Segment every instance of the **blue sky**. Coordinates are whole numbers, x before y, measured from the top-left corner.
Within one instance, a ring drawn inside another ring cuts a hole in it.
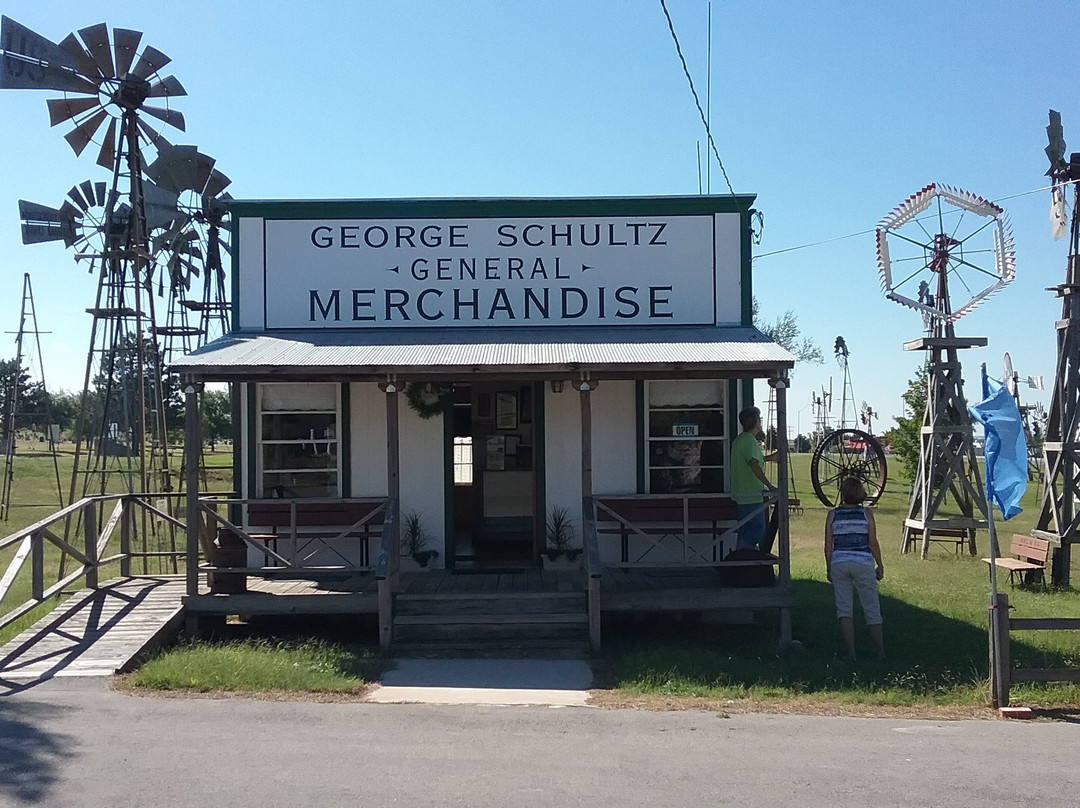
[[[139,2],[45,2],[8,5],[2,12],[57,42],[72,30],[102,21],[145,32],[144,41],[167,53],[190,96],[177,102],[189,125],[173,142],[198,144],[233,179],[232,194],[242,198],[644,195],[697,193],[697,143],[705,138],[658,0],[546,2],[404,2],[214,3],[198,1],[177,5]],[[918,315],[885,300],[879,290],[872,234],[796,251],[788,248],[865,231],[910,193],[935,180],[998,199],[1043,187],[1046,109],[1059,109],[1073,150],[1080,150],[1077,58],[1057,34],[1076,20],[1076,8],[1066,2],[713,3],[712,126],[718,147],[736,192],[755,193],[766,224],[755,267],[755,288],[766,318],[793,308],[805,333],[826,351],[826,364],[797,370],[791,421],[808,428],[810,391],[840,376],[830,354],[838,333],[850,344],[854,393],[890,418],[900,412],[900,395],[921,358],[900,348],[922,332]],[[81,387],[94,282],[59,245],[21,246],[16,200],[58,204],[73,182],[105,178],[90,152],[77,159],[63,139],[64,127],[49,131],[45,92],[4,91],[0,101],[0,329],[15,329],[22,271],[31,271],[35,285],[50,387]],[[997,373],[1006,350],[1020,373],[1052,376],[1059,305],[1043,288],[1062,281],[1067,243],[1050,238],[1048,191],[1004,200],[1016,237],[1017,279],[1010,287],[959,322],[958,335],[989,337],[989,348],[964,355],[970,395],[982,361]],[[670,0],[668,4],[700,93],[706,86],[706,1]],[[727,190],[714,165],[712,191]]]

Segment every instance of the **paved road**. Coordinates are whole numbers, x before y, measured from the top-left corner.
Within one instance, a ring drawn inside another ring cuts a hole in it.
[[[249,700],[188,700],[133,697],[108,691],[103,681],[66,679],[0,700],[0,805],[115,808],[124,806],[266,808],[308,806],[600,806],[604,808],[731,805],[750,806],[996,806],[1076,804],[1080,796],[1080,725],[992,722],[947,722],[771,716],[720,717],[709,713],[656,713],[565,708],[283,703]]]

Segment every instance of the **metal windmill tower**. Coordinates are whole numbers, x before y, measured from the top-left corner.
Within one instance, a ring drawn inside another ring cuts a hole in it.
[[[41,351],[40,334],[30,275],[24,272],[19,323],[15,338],[16,350],[11,385],[6,392],[7,409],[5,422],[0,426],[0,443],[4,450],[3,478],[0,484],[0,519],[6,521],[10,518],[18,429],[25,424],[44,427],[44,441],[48,446],[53,462],[58,508],[65,507],[56,444],[60,436],[54,430],[45,377],[43,356]],[[32,357],[31,365],[36,365],[42,409],[32,412],[24,411],[22,407],[21,372],[28,354]],[[47,503],[18,503],[23,507],[37,507]],[[27,337],[32,340],[27,351]]]
[[[1056,236],[1069,235],[1069,246],[1064,283],[1050,289],[1062,300],[1062,316],[1057,325],[1057,361],[1053,392],[1043,445],[1046,468],[1046,483],[1043,491],[1042,504],[1035,534],[1054,542],[1051,576],[1053,585],[1066,586],[1070,583],[1071,546],[1080,540],[1080,153],[1074,153],[1065,161],[1066,147],[1059,113],[1051,109],[1049,115],[1047,155],[1050,161],[1049,175],[1054,183],[1052,215]],[[1065,204],[1070,182],[1073,202],[1071,220],[1067,217]]]
[[[929,326],[929,335],[904,344],[904,349],[928,352],[927,401],[920,437],[920,464],[902,532],[901,552],[907,552],[915,541],[921,541],[921,554],[925,558],[931,541],[966,542],[971,555],[976,553],[976,530],[986,527],[986,500],[974,446],[973,429],[964,394],[960,350],[987,345],[986,338],[956,337],[954,322],[1015,277],[1015,257],[1011,235],[1003,209],[977,195],[932,183],[904,201],[880,222],[877,231],[878,264],[886,298],[921,312]],[[958,291],[964,302],[955,307],[952,295]]]
[[[839,488],[843,479],[850,476],[858,477],[865,486],[868,504],[876,503],[884,491],[887,481],[887,462],[881,445],[872,434],[859,429],[850,370],[850,351],[845,339],[838,335],[834,344],[834,355],[842,371],[840,419],[836,429],[827,429],[811,458],[810,471],[811,483],[820,502],[831,507],[839,504]],[[828,398],[831,407],[831,377]]]
[[[164,284],[168,283],[165,323],[156,326],[156,333],[161,339],[166,364],[228,331],[229,304],[222,255],[228,252],[229,245],[222,236],[222,230],[228,228],[227,202],[232,198],[225,190],[232,181],[216,168],[214,159],[198,151],[195,146],[175,146],[158,139],[158,158],[146,168],[146,173],[159,187],[177,195],[181,216],[152,235],[152,248],[159,265],[158,275],[159,295],[165,295]]]
[[[24,244],[60,239],[68,246],[84,249],[75,258],[87,261],[99,280],[94,304],[88,311],[93,317],[76,438],[75,465],[68,498],[110,490],[110,476],[120,475],[125,491],[172,491],[163,353],[159,344],[153,287],[155,267],[151,250],[151,230],[170,227],[179,217],[177,194],[144,179],[145,147],[164,141],[148,118],[184,130],[183,115],[167,106],[170,98],[187,94],[177,79],[159,73],[171,60],[152,46],[141,47],[141,32],[114,28],[111,39],[105,23],[85,28],[56,44],[4,16],[0,24],[0,89],[32,89],[61,91],[64,97],[48,100],[51,125],[74,124],[65,137],[78,156],[93,142],[98,146],[97,163],[111,172],[110,183],[85,182],[71,189],[68,200],[58,209],[20,202]],[[164,107],[147,103],[160,99]]]

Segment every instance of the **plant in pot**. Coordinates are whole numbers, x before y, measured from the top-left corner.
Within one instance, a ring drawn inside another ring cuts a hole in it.
[[[423,526],[422,514],[414,511],[404,514],[401,529],[402,548],[407,555],[413,559],[420,568],[427,568],[431,560],[439,556],[438,551],[429,548],[430,535]]]
[[[563,507],[553,506],[549,509],[546,524],[546,532],[547,544],[543,553],[547,562],[544,566],[549,566],[557,564],[560,558],[565,557],[567,562],[566,566],[574,565],[582,551],[582,548],[571,548],[570,543],[576,536],[574,525],[568,510]]]

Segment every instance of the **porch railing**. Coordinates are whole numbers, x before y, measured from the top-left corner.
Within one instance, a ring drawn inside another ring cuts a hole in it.
[[[593,528],[597,534],[619,536],[621,545],[619,562],[606,562],[610,566],[637,567],[683,565],[713,566],[723,562],[725,545],[733,542],[739,529],[779,500],[778,493],[765,494],[761,506],[739,519],[736,514],[736,505],[730,497],[719,494],[649,495],[593,496],[593,506],[585,511],[604,526]],[[631,539],[635,539],[645,547],[631,557]],[[673,557],[670,539],[674,539],[680,556]],[[732,564],[760,564],[760,561],[726,562]]]
[[[131,576],[133,562],[143,561],[143,572],[147,574],[150,558],[172,562],[172,572],[183,553],[171,538],[151,545],[147,533],[160,531],[174,537],[183,535],[186,526],[178,517],[157,506],[183,495],[173,494],[124,494],[85,497],[39,521],[0,539],[0,552],[14,548],[14,553],[0,579],[0,629],[5,628],[82,580],[87,588],[97,588],[103,568],[117,563],[119,575]],[[5,609],[19,593],[25,591],[25,565],[30,560],[30,597],[9,609]],[[114,552],[107,552],[119,531],[118,546]]]
[[[218,495],[199,497],[199,543],[205,557],[214,561],[199,566],[201,572],[226,572],[289,577],[308,577],[312,575],[363,572],[371,572],[374,567],[369,561],[368,542],[381,537],[388,518],[388,498],[332,498],[260,499]],[[214,545],[215,528],[224,528],[263,559],[263,564],[257,566],[225,564],[220,559],[219,550]],[[358,542],[358,559],[354,562],[343,553],[339,545],[349,540]],[[341,563],[310,563],[321,553],[337,556]],[[280,542],[290,543],[292,552],[281,551]]]

